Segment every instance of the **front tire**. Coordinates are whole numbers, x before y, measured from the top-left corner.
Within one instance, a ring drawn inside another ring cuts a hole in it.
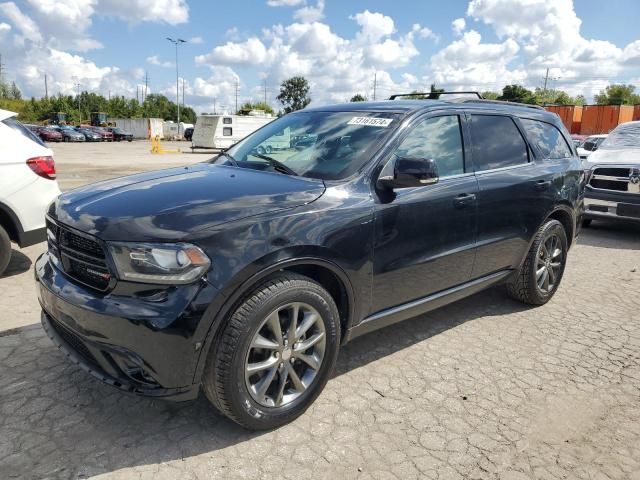
[[[236,310],[211,348],[202,381],[203,389],[210,402],[229,418],[246,428],[260,430],[274,428],[290,422],[303,413],[322,391],[332,372],[336,361],[340,340],[340,322],[338,310],[332,297],[324,288],[310,278],[292,273],[281,273],[255,288]]]
[[[9,263],[11,256],[11,242],[9,237],[5,229],[0,225],[0,276],[4,273]]]
[[[535,305],[542,305],[546,303],[552,298],[560,284],[566,264],[568,245],[566,233],[562,224],[556,220],[549,220],[538,229],[533,242],[521,267],[515,272],[507,283],[507,290],[511,297],[526,304]]]

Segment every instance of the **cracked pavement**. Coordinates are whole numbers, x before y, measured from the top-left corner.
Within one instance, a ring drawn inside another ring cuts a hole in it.
[[[356,339],[341,351],[336,373],[314,405],[300,419],[276,431],[258,433],[245,431],[215,412],[202,396],[193,403],[175,404],[133,397],[103,385],[68,362],[36,325],[0,335],[0,477],[5,478],[205,478],[488,479],[640,479],[640,228],[594,222],[594,227],[584,231],[572,250],[561,288],[549,304],[531,309],[509,299],[501,288],[495,288],[439,310]],[[34,315],[30,291],[21,310]]]

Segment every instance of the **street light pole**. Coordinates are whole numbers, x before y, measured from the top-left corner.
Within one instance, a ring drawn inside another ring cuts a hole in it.
[[[182,43],[186,43],[186,41],[180,38],[174,39],[169,37],[165,37],[175,45],[176,70],[176,97],[177,113],[178,133],[178,137],[180,137],[180,110],[179,89],[179,78],[178,55],[178,46]]]

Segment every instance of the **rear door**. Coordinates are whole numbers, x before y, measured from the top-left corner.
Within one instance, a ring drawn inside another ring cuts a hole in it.
[[[472,157],[479,188],[478,199],[478,228],[477,251],[472,277],[477,278],[502,270],[518,266],[525,254],[532,236],[548,213],[554,200],[550,189],[554,174],[540,162],[536,162],[531,148],[525,138],[522,126],[515,117],[503,114],[471,113],[469,119],[472,143]]]

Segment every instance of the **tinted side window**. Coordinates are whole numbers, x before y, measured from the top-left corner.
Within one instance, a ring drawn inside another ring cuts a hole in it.
[[[414,128],[402,142],[396,151],[396,156],[436,160],[439,177],[444,177],[464,173],[464,157],[459,119],[457,115],[449,115],[430,118],[425,120],[418,124]]]
[[[232,128],[230,127],[224,127],[223,130],[223,136],[232,136]]]
[[[477,171],[487,170],[512,166],[528,163],[528,152],[527,145],[511,117],[495,115],[475,115],[471,116],[471,127],[473,160]]]
[[[227,117],[223,117],[223,124],[227,125],[228,124],[232,124],[232,118]]]
[[[571,151],[560,131],[553,125],[540,121],[528,119],[521,119],[523,126],[530,141],[538,147],[544,158],[556,159],[572,157]]]

